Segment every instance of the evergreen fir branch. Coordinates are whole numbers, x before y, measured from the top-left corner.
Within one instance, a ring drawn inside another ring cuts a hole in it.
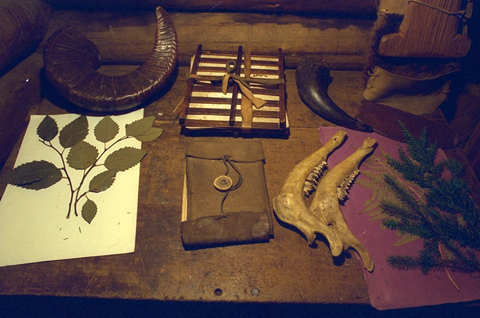
[[[387,169],[392,175],[398,174],[395,170],[390,167],[386,161],[379,158],[386,158],[387,152],[379,146],[376,151],[381,153],[381,157],[373,155],[366,159],[362,166],[361,174],[364,178],[358,178],[355,182],[371,192],[370,198],[364,202],[364,208],[362,213],[368,213],[373,220],[382,219],[388,216],[380,210],[379,202],[381,198],[388,198],[395,201],[395,196],[384,184],[384,174]]]
[[[371,192],[370,198],[363,203],[364,208],[362,213],[368,213],[373,220],[385,219],[388,215],[382,211],[380,206],[382,201],[397,202],[400,207],[401,205],[394,192],[389,187],[385,186],[385,172],[392,176],[401,184],[402,184],[417,196],[422,197],[421,189],[413,184],[401,178],[401,174],[389,165],[388,162],[389,155],[382,147],[378,147],[376,153],[380,152],[380,155],[373,154],[363,163],[361,173],[363,177],[356,180],[355,182]]]
[[[388,256],[386,261],[390,264],[389,265],[399,270],[405,270],[403,271],[411,270],[415,270],[420,268],[418,258],[410,256]]]
[[[403,171],[403,177],[404,179],[419,185],[420,187],[424,188],[428,185],[425,182],[423,177],[421,177],[423,173],[413,162],[401,162],[393,159],[388,163],[398,171]]]
[[[417,200],[412,194],[407,187],[402,184],[390,175],[386,174],[385,177],[385,183],[395,194],[398,200],[407,206],[413,211],[418,211],[420,208],[420,204]]]
[[[465,169],[464,165],[460,162],[456,160],[448,159],[447,158],[444,162],[445,166],[452,174],[452,176],[458,179],[458,178],[462,178],[465,174]]]
[[[421,270],[423,274],[427,274],[428,272],[433,271],[438,272],[446,270],[452,270],[460,272],[470,272],[472,267],[478,267],[478,264],[471,263],[466,266],[464,263],[453,260],[437,259],[434,260],[425,258],[406,256],[390,256],[386,259],[389,265],[399,270],[407,271],[408,270]]]
[[[471,208],[471,206],[465,206],[466,201],[465,200],[469,193],[464,189],[467,187],[466,183],[462,180],[454,178],[453,179],[443,180],[438,180],[429,192],[426,197],[428,203],[433,206],[437,206],[445,212],[452,213],[457,213],[459,208],[465,207],[467,208]]]
[[[383,223],[384,227],[388,229],[396,231],[397,230],[398,230],[402,223],[402,221],[397,219],[391,218],[389,218],[383,221]]]
[[[405,222],[413,223],[415,221],[419,222],[421,220],[417,215],[417,214],[410,209],[408,209],[405,205],[385,200],[381,200],[380,203],[380,207],[383,211],[383,212],[392,217],[399,218],[397,219],[405,220]]]
[[[473,249],[480,250],[479,220],[480,210],[475,204],[468,190],[468,186],[464,180],[455,178],[445,180],[439,180],[434,188],[426,195],[428,204],[446,212],[441,220],[445,232],[450,234],[451,238],[459,241],[462,247],[468,246],[469,243]],[[469,226],[460,223],[459,219],[464,220],[462,221]]]
[[[437,143],[428,144],[427,133],[425,128],[417,139],[401,124],[407,143],[406,151],[399,147],[399,159],[387,158],[388,164],[405,179],[419,186],[422,190],[412,194],[411,188],[407,187],[395,177],[387,172],[385,176],[385,183],[396,196],[397,202],[385,199],[381,201],[380,208],[390,217],[382,221],[385,227],[406,234],[418,236],[424,240],[423,249],[419,251],[417,257],[407,256],[390,256],[386,259],[392,267],[403,270],[419,269],[425,274],[430,271],[451,270],[466,272],[480,271],[480,264],[474,251],[480,251],[480,211],[478,205],[474,202],[467,184],[462,178],[464,171],[464,166],[454,160],[435,161],[438,149]],[[450,174],[448,178],[443,177],[446,173]]]
[[[440,256],[437,249],[433,248],[424,248],[426,249],[420,251],[419,254],[419,259],[418,259],[420,266],[420,270],[421,270],[423,274],[427,274],[429,271],[434,270],[439,270],[442,268],[440,264],[442,260],[436,261],[434,260],[439,259]]]
[[[419,137],[417,138],[410,132],[402,122],[399,122],[402,131],[407,140],[407,150],[413,159],[418,162],[423,166],[429,166],[435,159],[437,155],[438,146],[436,142],[429,145],[428,143],[427,132],[426,128],[423,129]]]

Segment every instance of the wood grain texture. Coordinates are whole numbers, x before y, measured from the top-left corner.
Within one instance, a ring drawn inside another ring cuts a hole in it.
[[[28,122],[28,116],[32,108],[42,100],[41,81],[42,55],[35,53],[28,57],[11,70],[4,75],[0,77],[0,170],[4,164],[19,138],[25,129]]]
[[[180,233],[181,207],[184,171],[183,166],[184,153],[187,141],[198,140],[228,140],[228,138],[198,137],[193,138],[181,135],[175,110],[186,89],[188,68],[181,66],[174,84],[168,92],[145,108],[145,115],[157,116],[156,126],[164,129],[164,134],[157,140],[143,146],[148,153],[141,165],[136,248],[133,254],[86,258],[6,267],[0,268],[0,295],[36,295],[172,301],[184,303],[189,301],[202,302],[293,304],[340,304],[369,305],[369,299],[361,267],[355,258],[333,259],[325,242],[319,240],[316,247],[310,247],[299,233],[274,219],[275,238],[266,244],[243,245],[190,251],[183,250]],[[270,199],[278,194],[287,175],[297,163],[320,146],[317,127],[333,125],[313,114],[300,100],[295,85],[295,70],[286,69],[287,106],[290,114],[291,134],[287,140],[273,139],[261,139],[266,157],[265,174]],[[334,80],[329,88],[330,96],[346,111],[354,115],[363,90],[362,72],[332,71]],[[36,110],[36,114],[56,114],[65,112],[58,100],[45,98]],[[127,72],[131,66],[110,66],[109,72]],[[13,152],[2,174],[12,167],[15,157]],[[0,194],[6,186],[0,183]]]
[[[468,53],[470,46],[470,40],[467,35],[461,34],[459,32],[460,19],[454,14],[463,9],[463,0],[424,0],[420,2],[413,1],[409,3],[398,33],[389,34],[384,36],[380,41],[378,50],[380,55],[398,57],[413,57],[454,58],[463,57]]]
[[[159,5],[168,10],[181,11],[203,11],[216,12],[225,11],[279,13],[329,14],[372,15],[376,14],[376,5],[374,0],[346,0],[340,1],[318,0],[313,1],[309,0],[286,0],[282,1],[272,0],[245,0],[241,1],[233,0],[203,0],[199,1],[191,0],[143,0],[139,1],[121,0],[46,0],[51,4],[57,7],[63,8],[86,9],[105,9],[116,10],[121,9],[140,10],[151,9]]]
[[[53,9],[40,0],[26,0],[22,1],[8,0],[3,0],[0,5],[0,76],[5,68],[24,58],[33,52],[41,41],[47,30],[50,17]]]
[[[325,18],[310,16],[234,13],[209,13],[169,12],[177,30],[179,58],[179,65],[190,65],[190,57],[194,55],[198,44],[202,44],[206,50],[235,51],[240,45],[246,50],[253,50],[258,53],[267,53],[276,52],[279,47],[283,50],[285,58],[285,67],[290,68],[295,67],[299,60],[305,55],[320,58],[329,66],[336,69],[362,69],[367,62],[369,49],[368,40],[374,21],[369,19]],[[46,37],[47,38],[55,31],[67,25],[71,25],[81,32],[99,48],[102,63],[107,64],[140,64],[148,58],[155,32],[155,17],[150,11],[96,11],[92,12],[80,11],[56,11],[51,21],[51,25]]]
[[[373,24],[370,20],[343,20],[283,15],[204,13],[185,13],[173,14],[179,37],[179,49],[183,56],[174,85],[145,108],[145,115],[156,115],[156,126],[164,129],[164,135],[155,141],[144,145],[147,155],[141,165],[136,250],[130,254],[40,263],[0,268],[0,295],[32,295],[65,296],[68,301],[73,297],[148,300],[172,301],[182,307],[192,299],[194,306],[208,302],[222,302],[220,308],[224,304],[266,303],[273,304],[359,304],[368,306],[369,300],[361,267],[355,258],[332,259],[328,246],[321,239],[316,247],[309,247],[302,235],[274,219],[275,238],[269,243],[189,251],[183,250],[180,234],[181,205],[184,170],[182,166],[186,142],[194,138],[181,135],[176,108],[184,95],[187,87],[188,64],[198,44],[202,43],[210,49],[235,49],[239,45],[254,47],[270,52],[281,47],[285,50],[286,67],[286,92],[291,134],[287,140],[261,139],[266,157],[265,175],[270,198],[277,196],[288,173],[299,161],[319,147],[318,126],[334,126],[313,113],[300,101],[295,83],[295,60],[305,55],[313,55],[322,58],[331,66],[361,69],[366,61],[366,39]],[[139,64],[146,58],[151,48],[155,22],[150,12],[104,12],[56,11],[48,34],[69,23],[80,29],[99,47],[103,60],[109,62],[102,66],[102,72],[121,74],[131,71],[137,65],[109,65],[114,64]],[[364,88],[362,72],[333,70],[333,81],[329,88],[330,97],[350,115],[355,116]],[[37,115],[66,113],[65,102],[46,88],[42,92],[46,95],[38,107],[31,109]],[[12,167],[20,144],[18,142],[1,175]],[[22,91],[12,85],[22,78],[18,73],[11,82],[12,93]],[[5,190],[5,184],[0,184],[0,194]],[[5,96],[4,87],[0,87],[0,95]],[[0,109],[2,120],[5,109]],[[194,137],[203,140],[209,137]]]
[[[180,233],[181,207],[184,171],[183,164],[186,141],[203,140],[229,140],[224,137],[187,137],[180,134],[180,128],[174,110],[186,90],[188,67],[180,67],[175,84],[162,98],[155,101],[145,108],[145,115],[157,116],[156,126],[164,128],[164,133],[158,140],[142,145],[148,153],[141,165],[136,248],[133,254],[86,258],[6,267],[0,268],[0,295],[45,295],[105,298],[134,299],[286,303],[369,304],[369,299],[360,265],[354,257],[333,259],[326,244],[320,239],[316,247],[309,247],[302,235],[274,219],[275,238],[268,243],[243,245],[188,251],[183,250]],[[294,70],[286,70],[287,90],[287,104],[292,114],[290,122],[293,127],[289,139],[257,139],[262,142],[266,156],[265,175],[270,199],[277,195],[287,175],[296,163],[320,146],[317,126],[328,124],[319,117],[313,116],[310,110],[295,98]],[[45,98],[38,109],[37,114],[53,114],[66,112],[57,101]],[[336,86],[339,90],[338,97],[346,84],[353,81],[361,83],[361,73],[356,71],[357,76],[347,75],[339,77]],[[341,105],[358,95],[343,95]],[[7,166],[11,166],[16,156],[12,155]],[[259,289],[259,294],[251,293],[254,288]]]
[[[186,133],[196,134],[198,132],[204,134],[206,130],[237,135],[251,134],[256,136],[277,135],[282,138],[288,135],[288,122],[285,107],[285,91],[283,58],[282,51],[279,49],[277,54],[257,54],[253,52],[248,54],[248,61],[242,46],[231,52],[200,50],[200,45],[194,57],[188,81],[195,79],[193,86],[189,83],[179,118],[182,126]],[[248,99],[255,105],[250,112],[252,119],[247,123],[248,129],[244,130],[243,114],[244,116],[243,102]],[[232,76],[238,76],[229,83],[224,81],[228,64],[235,62]],[[248,72],[249,80],[243,84],[236,79],[244,80]],[[225,84],[219,85],[212,83],[212,79]]]
[[[188,301],[301,302],[366,304],[369,300],[362,274],[355,258],[339,260],[339,264],[335,264],[326,245],[320,241],[316,248],[311,248],[299,234],[275,223],[276,237],[269,243],[226,247],[189,251],[183,250],[179,229],[183,171],[181,163],[184,157],[185,138],[179,138],[175,125],[167,125],[165,134],[161,139],[145,148],[148,154],[141,167],[141,185],[140,190],[136,248],[133,254],[88,258],[0,268],[1,285],[0,293],[132,299],[176,300]],[[298,160],[306,152],[318,147],[317,130],[299,130],[294,132],[289,140],[264,142],[267,158],[267,179],[272,195],[278,191],[278,186],[286,175],[285,166],[279,163],[279,154],[283,160]],[[251,295],[252,288],[257,288],[261,293],[257,296]],[[219,297],[214,292],[219,289],[223,292]]]

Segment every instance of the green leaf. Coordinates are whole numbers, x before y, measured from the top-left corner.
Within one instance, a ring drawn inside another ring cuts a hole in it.
[[[146,154],[144,150],[131,147],[125,147],[111,153],[106,159],[104,165],[108,170],[119,171],[124,171],[129,169],[139,163],[143,159]]]
[[[71,148],[68,154],[67,158],[67,162],[72,169],[80,170],[84,170],[94,164],[97,159],[98,151],[96,147],[84,141],[80,141],[80,142]]]
[[[137,136],[135,136],[136,139],[142,142],[149,142],[154,140],[161,136],[163,133],[163,129],[155,127],[151,127],[145,134]]]
[[[65,148],[69,148],[74,146],[84,139],[88,134],[88,122],[86,116],[80,116],[68,124],[60,131],[59,140],[61,145]]]
[[[94,134],[97,140],[105,143],[110,141],[117,135],[119,131],[119,127],[117,123],[116,122],[112,120],[110,116],[106,116],[101,120],[99,122],[95,127],[94,130]]]
[[[87,200],[82,207],[82,209],[81,214],[83,219],[90,224],[95,217],[97,213],[97,206],[92,200],[88,199]]]
[[[37,128],[37,134],[42,140],[46,141],[50,141],[54,138],[55,138],[58,133],[58,127],[56,122],[54,119],[47,115],[42,121]]]
[[[41,161],[35,161],[23,164],[13,169],[13,170],[6,174],[2,181],[17,186],[28,189],[38,190],[47,188],[53,185],[63,178],[61,170],[51,163],[43,160]]]
[[[107,170],[93,177],[89,184],[89,191],[91,192],[98,193],[106,190],[111,187],[115,180],[115,177],[117,172],[115,171]]]
[[[148,132],[153,125],[155,118],[154,116],[149,116],[138,120],[126,125],[126,135],[128,136],[135,137],[143,135]]]

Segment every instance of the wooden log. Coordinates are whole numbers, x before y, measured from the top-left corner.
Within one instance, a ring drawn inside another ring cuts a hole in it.
[[[219,12],[223,11],[254,12],[281,13],[333,14],[374,15],[376,12],[376,4],[374,0],[345,0],[341,1],[321,0],[314,1],[308,0],[285,0],[281,1],[275,0],[246,0],[242,1],[234,0],[204,0],[200,1],[188,0],[143,0],[139,1],[123,0],[49,0],[48,2],[57,7],[73,9],[112,9],[116,10],[120,9],[139,10],[154,9],[158,4],[167,10],[184,11],[199,11]]]
[[[235,51],[238,46],[260,53],[275,53],[279,48],[283,49],[286,68],[294,68],[302,57],[309,55],[321,59],[332,69],[362,70],[367,62],[369,47],[368,40],[374,21],[366,19],[344,19],[309,17],[285,15],[235,13],[171,13],[177,32],[179,44],[179,65],[190,65],[190,57],[194,55],[198,44],[202,44],[205,49],[221,51]],[[103,64],[140,64],[146,59],[153,46],[155,27],[155,16],[152,11],[145,12],[57,11],[52,19],[46,38],[56,30],[68,24],[82,32],[98,47]]]
[[[2,168],[20,136],[26,127],[28,120],[28,116],[32,107],[41,101],[42,97],[41,91],[40,76],[41,69],[43,65],[43,60],[40,54],[34,53],[20,63],[14,68],[0,78],[0,154],[0,169]]]
[[[32,53],[41,41],[47,30],[49,18],[51,14],[51,7],[47,5],[40,0],[26,0],[22,1],[12,0],[5,0],[0,3],[0,72],[12,64]]]

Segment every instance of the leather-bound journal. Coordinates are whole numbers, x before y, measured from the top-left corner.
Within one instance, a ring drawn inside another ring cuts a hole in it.
[[[228,142],[208,141],[195,141],[187,145],[185,156],[185,176],[181,228],[181,232],[183,243],[186,248],[196,248],[219,245],[225,245],[243,243],[266,242],[273,236],[273,226],[271,208],[265,178],[264,170],[265,158],[261,142],[250,140],[233,140]]]

